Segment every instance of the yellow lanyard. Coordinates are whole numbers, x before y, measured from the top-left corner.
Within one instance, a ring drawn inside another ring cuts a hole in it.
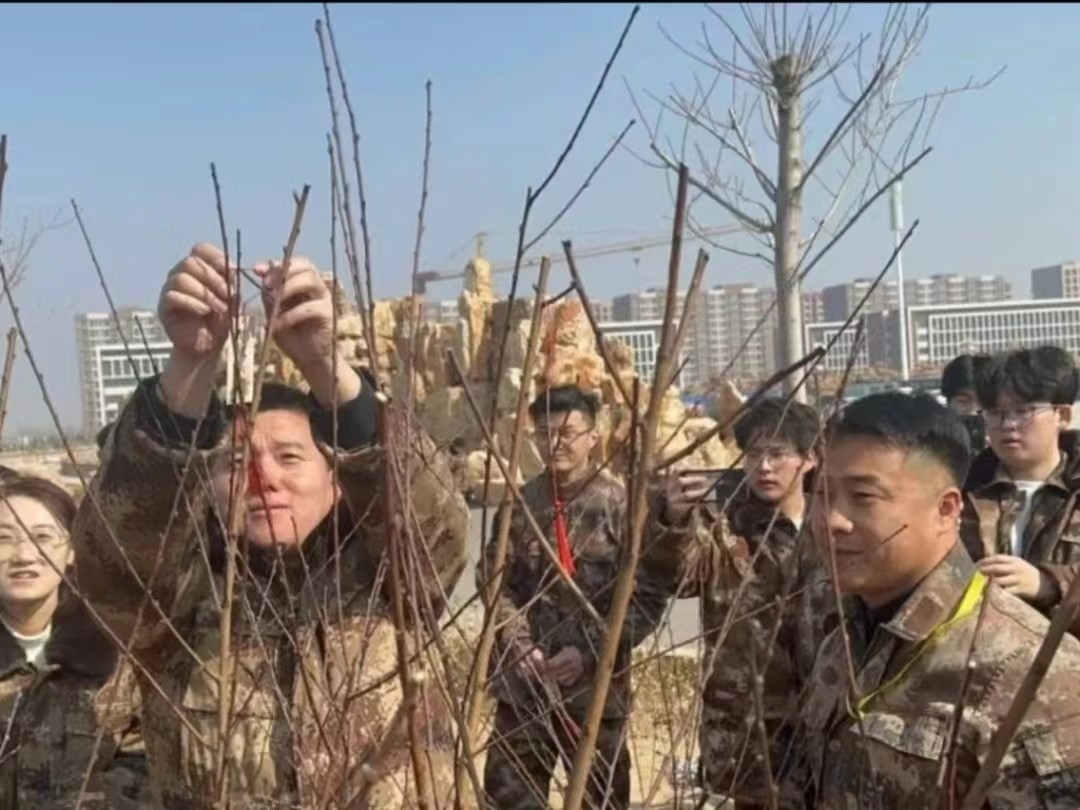
[[[980,572],[976,572],[969,583],[960,601],[951,615],[931,631],[912,657],[893,678],[877,689],[859,700],[853,711],[848,698],[848,712],[856,719],[862,719],[865,715],[867,706],[880,695],[900,682],[915,662],[951,627],[974,613],[983,597],[988,580],[986,576]]]

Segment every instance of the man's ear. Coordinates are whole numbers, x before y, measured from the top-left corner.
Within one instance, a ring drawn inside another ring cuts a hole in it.
[[[945,523],[951,526],[955,526],[959,520],[963,511],[964,503],[963,497],[959,488],[955,487],[951,487],[940,496],[938,507],[939,516]]]
[[[1057,405],[1055,407],[1059,420],[1059,429],[1066,430],[1070,428],[1072,423],[1073,409],[1073,405]]]
[[[817,451],[811,450],[806,454],[802,472],[808,473],[817,468],[819,459]]]

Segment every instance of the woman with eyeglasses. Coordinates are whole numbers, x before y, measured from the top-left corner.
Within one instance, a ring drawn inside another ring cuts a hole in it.
[[[70,532],[77,505],[63,489],[44,479],[9,475],[0,484],[0,728],[0,810],[23,808],[118,808],[146,806],[138,799],[145,775],[137,717],[136,692],[129,668],[120,665],[119,653],[69,586],[74,568]]]

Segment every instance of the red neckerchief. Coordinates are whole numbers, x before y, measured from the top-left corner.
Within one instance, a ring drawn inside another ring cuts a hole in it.
[[[565,513],[565,506],[559,493],[557,482],[554,475],[552,475],[552,485],[554,498],[555,528],[558,555],[560,563],[569,576],[574,576],[576,572],[576,567],[571,547]]]

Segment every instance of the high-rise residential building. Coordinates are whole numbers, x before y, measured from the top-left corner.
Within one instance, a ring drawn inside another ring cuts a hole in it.
[[[613,321],[613,307],[610,301],[591,299],[590,303],[594,319],[598,323],[607,323]]]
[[[1012,287],[1002,276],[968,276],[957,274],[936,274],[928,277],[905,279],[905,307],[997,302],[1010,300]],[[899,309],[899,288],[895,279],[883,280],[871,291],[874,280],[863,278],[844,284],[827,287],[822,291],[824,321],[845,321],[866,297],[860,312],[865,314]],[[806,324],[815,322],[804,317]]]
[[[700,290],[684,332],[683,350],[686,357],[683,378],[684,385],[703,384],[720,375],[759,379],[768,376],[775,367],[775,337],[776,321],[775,308],[766,315],[774,297],[773,289],[752,284],[724,284]],[[614,322],[635,321],[663,321],[667,292],[659,287],[616,297],[611,304]],[[685,301],[685,292],[679,291],[676,300],[676,314],[681,318]]]
[[[611,323],[618,324],[646,322],[663,322],[666,306],[666,289],[653,287],[646,290],[617,296],[611,302]],[[684,330],[682,349],[685,361],[681,378],[683,385],[691,385],[699,382],[699,347],[701,342],[699,336],[701,319],[695,314],[691,314],[691,319]],[[684,291],[680,291],[676,294],[675,307],[675,316],[677,321],[682,318],[686,295]]]
[[[141,379],[152,376],[163,366],[171,351],[171,344],[153,311],[129,308],[118,311],[116,320],[108,313],[77,314],[75,321],[76,341],[78,353],[84,432],[95,433],[118,416],[120,410]]]
[[[1031,272],[1032,296],[1036,299],[1080,298],[1080,262],[1065,262],[1060,264],[1034,269]]]
[[[700,382],[705,382],[720,375],[760,379],[766,377],[775,369],[775,335],[777,319],[775,306],[770,310],[776,294],[771,288],[750,284],[721,284],[703,291],[700,298],[703,326],[698,331],[698,367],[701,372]]]
[[[824,297],[822,291],[804,291],[802,294],[802,322],[805,324],[816,323],[824,321]]]
[[[960,353],[994,353],[1022,347],[1033,347],[1050,344],[1059,346],[1080,356],[1080,300],[1058,298],[975,304],[943,305],[911,308],[908,312],[911,367],[941,368]]]

